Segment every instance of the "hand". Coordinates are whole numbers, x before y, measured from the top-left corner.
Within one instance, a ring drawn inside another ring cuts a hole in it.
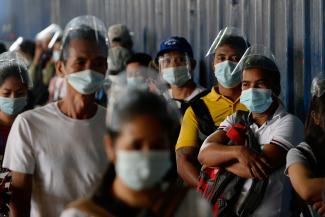
[[[324,217],[325,217],[325,203],[322,201],[317,201],[319,202],[315,202],[313,205],[314,210],[315,209],[318,214]]]
[[[260,180],[267,178],[269,173],[271,169],[271,167],[264,157],[244,146],[238,146],[237,160],[245,167],[249,170],[252,177],[255,178],[262,179]]]

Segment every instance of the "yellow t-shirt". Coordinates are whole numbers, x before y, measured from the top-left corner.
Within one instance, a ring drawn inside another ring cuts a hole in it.
[[[234,102],[227,98],[217,93],[213,87],[211,92],[205,96],[201,98],[205,103],[216,126],[218,127],[223,120],[228,116],[229,116],[238,110],[242,110],[247,111],[246,107],[240,103],[240,97]],[[198,123],[195,114],[190,106],[186,111],[184,115],[182,123],[180,132],[176,146],[176,150],[183,147],[194,147],[198,145],[198,138],[199,132]]]

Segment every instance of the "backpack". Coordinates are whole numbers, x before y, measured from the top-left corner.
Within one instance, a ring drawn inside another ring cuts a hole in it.
[[[234,217],[232,216],[246,217],[250,216],[258,206],[262,200],[268,183],[268,179],[262,180],[253,179],[253,182],[244,200],[240,205],[238,212],[235,211],[235,207],[246,179],[235,175],[221,167],[206,167],[201,169],[200,173],[198,191],[212,204],[214,215],[220,217]],[[261,152],[261,148],[249,126],[250,125],[248,115],[249,113],[245,111],[237,111],[235,114],[235,125],[233,126],[241,130],[245,129],[245,138],[247,147],[257,152]],[[227,145],[235,145],[234,141],[231,140]]]

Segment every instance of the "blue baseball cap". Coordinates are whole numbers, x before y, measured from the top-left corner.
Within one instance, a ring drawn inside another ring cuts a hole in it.
[[[167,52],[172,51],[176,51],[185,52],[187,53],[189,57],[193,58],[193,53],[192,48],[188,41],[185,38],[176,36],[172,36],[164,40],[160,45],[160,49],[158,53],[157,54],[157,58]]]

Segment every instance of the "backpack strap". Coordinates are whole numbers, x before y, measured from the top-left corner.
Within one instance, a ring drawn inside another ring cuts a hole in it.
[[[198,122],[199,131],[206,137],[214,132],[217,128],[214,123],[213,119],[207,107],[207,106],[202,99],[199,99],[190,104],[196,117]]]
[[[81,210],[81,211],[86,213],[90,216],[95,217],[115,217],[109,213],[104,209],[88,199],[80,199],[76,201],[71,203],[66,207],[69,208],[75,208]]]
[[[260,180],[254,179],[251,187],[250,188],[248,193],[244,201],[239,210],[239,216],[242,217],[247,217],[251,215],[256,209],[261,202],[264,196],[266,189],[268,185],[268,179]]]
[[[189,101],[174,99],[173,100],[177,101],[181,104],[180,109],[181,114],[184,115],[188,107],[192,105],[191,104],[197,100],[198,100],[202,97],[208,94],[211,91],[205,90],[199,93],[191,99]]]
[[[209,92],[210,94],[210,90],[205,90],[199,93],[195,96],[189,101],[190,103],[195,101],[208,94]]]

